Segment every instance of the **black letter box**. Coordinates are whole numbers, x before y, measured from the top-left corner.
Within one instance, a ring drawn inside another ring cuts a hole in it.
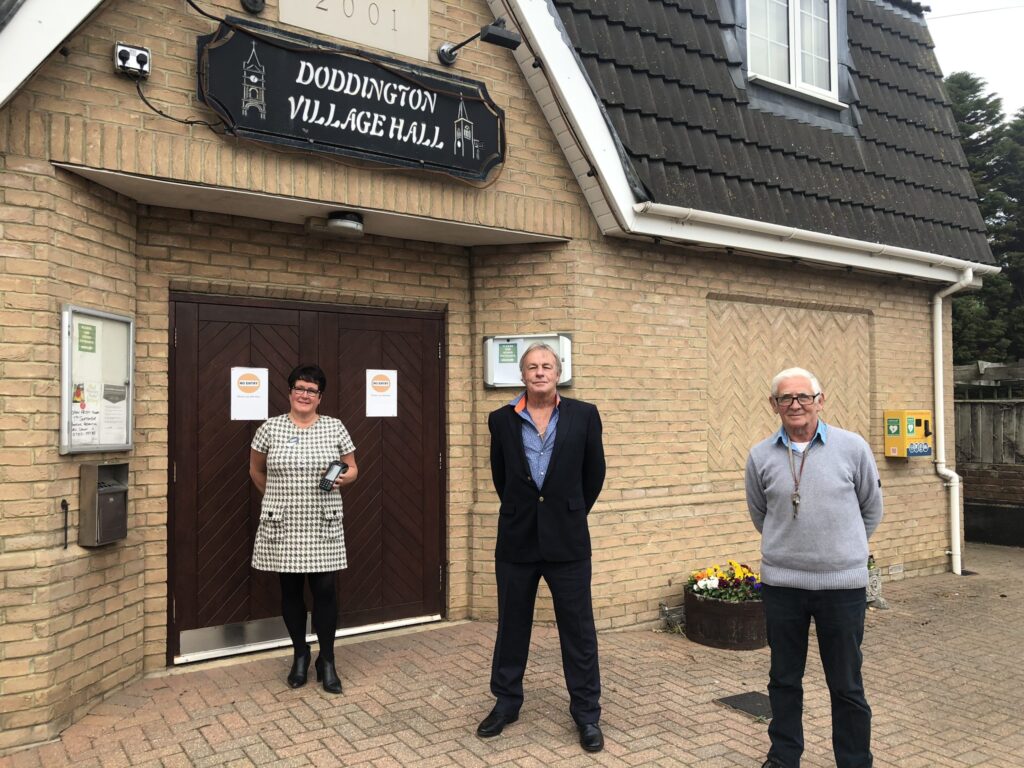
[[[127,537],[127,520],[128,462],[117,463],[82,463],[80,475],[80,499],[79,544],[87,547],[103,545]]]

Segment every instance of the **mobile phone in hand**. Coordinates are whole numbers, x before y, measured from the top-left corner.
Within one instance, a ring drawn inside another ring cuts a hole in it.
[[[340,475],[347,471],[348,467],[347,463],[336,461],[331,461],[319,482],[319,489],[323,491],[331,491],[335,482]]]

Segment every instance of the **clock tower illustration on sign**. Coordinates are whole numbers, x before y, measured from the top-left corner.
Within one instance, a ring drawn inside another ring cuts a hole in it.
[[[454,134],[453,153],[465,157],[470,152],[472,159],[479,159],[479,153],[480,143],[474,139],[474,124],[469,119],[464,102],[460,96],[458,115],[454,125]]]
[[[243,65],[243,75],[242,116],[246,115],[250,109],[256,109],[262,119],[266,120],[265,81],[265,68],[257,57],[255,45],[253,41],[250,57]]]

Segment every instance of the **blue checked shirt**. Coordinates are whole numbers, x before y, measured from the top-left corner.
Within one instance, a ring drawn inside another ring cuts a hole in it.
[[[524,392],[510,403],[522,420],[522,439],[526,457],[534,483],[539,490],[543,485],[554,445],[559,414],[558,400],[555,407],[543,438],[541,436],[526,407],[526,396]]]

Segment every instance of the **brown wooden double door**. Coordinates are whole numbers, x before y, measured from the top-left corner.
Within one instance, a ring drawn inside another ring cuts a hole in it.
[[[288,411],[287,375],[297,364],[311,362],[324,368],[328,382],[319,412],[341,418],[355,441],[360,479],[344,493],[344,525],[349,567],[339,573],[339,627],[353,627],[385,621],[438,614],[442,611],[443,494],[442,361],[443,318],[438,314],[390,312],[316,305],[257,302],[171,294],[171,466],[169,660],[177,655],[181,632],[243,623],[280,616],[277,576],[251,569],[250,560],[261,500],[248,476],[250,442],[260,422],[230,420],[231,367],[258,367],[269,369],[269,416]],[[398,417],[366,417],[366,369],[397,370]]]

